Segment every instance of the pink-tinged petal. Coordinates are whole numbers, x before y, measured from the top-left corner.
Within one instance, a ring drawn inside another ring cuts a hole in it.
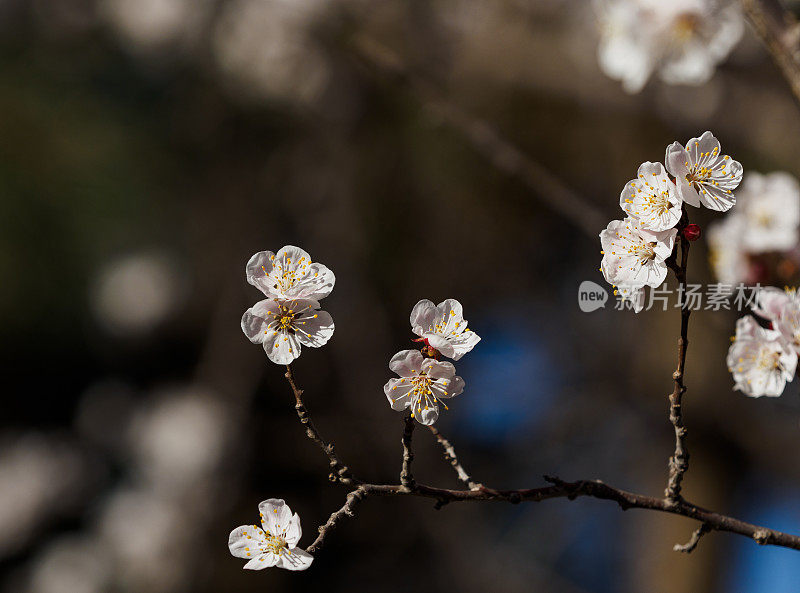
[[[753,312],[762,317],[771,321],[775,321],[780,318],[786,306],[791,302],[791,298],[786,291],[775,287],[766,287],[759,290],[756,297],[756,304],[753,309]]]
[[[270,330],[265,336],[263,343],[263,347],[269,359],[274,363],[283,365],[287,365],[301,355],[301,345],[296,336],[286,331],[282,331]]]
[[[313,557],[311,554],[300,548],[295,548],[285,551],[281,556],[278,566],[285,569],[293,571],[301,571],[309,568],[313,561]]]
[[[254,343],[262,343],[265,338],[269,324],[275,319],[275,316],[279,309],[278,303],[271,299],[267,299],[258,302],[244,313],[241,322],[241,328],[250,341]]]
[[[269,275],[272,271],[275,254],[270,251],[263,251],[255,254],[251,257],[246,266],[246,277],[248,282],[260,290],[267,296],[280,296],[280,292],[276,289],[274,280],[271,279]]]
[[[678,194],[683,201],[684,202],[694,207],[700,207],[701,203],[700,196],[692,184],[682,177],[676,177],[676,187]]]
[[[329,295],[333,290],[335,283],[335,275],[331,270],[322,264],[316,263],[312,263],[305,271],[304,275],[300,277],[294,287],[286,291],[288,295],[299,298],[311,298],[319,300]]]
[[[410,377],[415,376],[419,373],[423,360],[422,354],[416,350],[404,350],[395,354],[389,362],[389,368],[401,377]]]
[[[665,155],[665,165],[666,169],[671,175],[677,179],[685,179],[685,176],[689,173],[691,165],[689,154],[679,142],[675,142],[667,147]]]
[[[425,333],[421,335],[428,340],[428,344],[437,350],[446,357],[451,358],[454,356],[455,352],[454,347],[448,340],[436,333]]]
[[[229,550],[232,555],[239,558],[253,558],[260,554],[260,546],[265,545],[267,541],[265,534],[260,527],[252,525],[248,525],[238,527],[231,532],[229,536]]]
[[[433,302],[427,299],[422,299],[413,308],[410,317],[410,321],[413,333],[417,335],[422,336],[430,328],[435,324],[437,316],[437,309]]]
[[[325,311],[309,309],[297,317],[294,322],[294,326],[297,338],[303,345],[313,347],[321,347],[329,341],[334,332],[334,323],[330,314]]]

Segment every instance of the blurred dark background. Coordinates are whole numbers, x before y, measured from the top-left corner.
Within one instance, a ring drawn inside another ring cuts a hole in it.
[[[679,319],[677,311],[581,313],[576,289],[582,280],[601,282],[599,240],[547,206],[546,191],[503,171],[459,129],[437,115],[413,81],[423,81],[454,106],[482,119],[606,216],[619,219],[618,193],[644,160],[661,161],[666,145],[711,129],[746,170],[799,172],[800,113],[777,70],[749,31],[711,81],[700,87],[668,86],[654,79],[640,95],[627,95],[598,69],[596,28],[590,3],[564,0],[321,1],[315,0],[0,0],[0,343],[4,392],[0,428],[0,590],[6,593],[301,591],[546,591],[570,593],[796,592],[800,555],[725,534],[709,534],[690,557],[671,551],[697,528],[691,521],[585,500],[518,505],[450,505],[436,512],[426,500],[370,499],[333,534],[306,573],[244,571],[226,548],[230,529],[255,520],[259,500],[282,497],[302,516],[305,546],[347,492],[328,483],[325,458],[302,433],[282,371],[241,334],[240,316],[261,294],[245,282],[244,263],[257,251],[299,244],[336,273],[336,289],[322,305],[336,320],[336,333],[326,348],[306,349],[294,368],[316,425],[358,475],[377,482],[398,480],[403,415],[390,411],[382,391],[391,354],[412,346],[408,315],[418,299],[458,298],[482,342],[456,366],[468,385],[437,423],[475,479],[501,489],[542,485],[545,472],[567,479],[600,478],[620,487],[660,495],[674,436],[666,415]],[[692,316],[685,409],[692,459],[684,490],[692,501],[774,528],[800,533],[799,481],[800,401],[795,383],[778,399],[752,400],[734,391],[724,361],[737,313],[702,311]],[[421,429],[415,437],[417,480],[447,487],[459,485],[431,436]],[[356,40],[379,44],[394,56],[412,81],[365,57]],[[697,282],[712,282],[703,239],[693,249],[689,275]],[[692,210],[693,221],[705,226],[720,215]]]

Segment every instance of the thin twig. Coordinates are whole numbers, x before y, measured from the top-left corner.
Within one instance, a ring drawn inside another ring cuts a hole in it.
[[[435,88],[406,68],[397,54],[375,40],[360,35],[352,39],[351,48],[356,58],[384,77],[394,78],[408,87],[436,122],[445,123],[464,137],[472,147],[496,168],[508,175],[517,178],[554,211],[576,226],[590,238],[595,241],[600,230],[606,226],[609,217],[604,215],[599,208],[575,192],[544,166],[525,154],[504,137],[489,123],[464,111]]]
[[[688,223],[688,217],[685,207],[680,221],[677,226],[678,231],[676,240],[675,255],[671,256],[670,264],[675,274],[679,284],[679,294],[683,296],[684,301],[681,308],[681,315],[680,334],[678,340],[678,357],[677,368],[673,374],[674,384],[673,392],[669,396],[669,419],[673,426],[675,435],[675,447],[673,455],[669,458],[669,474],[667,487],[665,493],[667,501],[672,504],[677,504],[681,499],[681,483],[689,465],[689,452],[685,441],[687,432],[683,422],[682,411],[682,397],[686,391],[684,380],[684,372],[686,356],[688,345],[688,323],[691,311],[686,300],[686,274],[690,244],[683,234],[683,230]],[[674,262],[679,248],[681,256],[679,265]]]
[[[428,427],[444,450],[444,457],[456,471],[458,479],[462,482],[467,485],[470,490],[475,490],[480,489],[482,485],[473,481],[467,473],[459,461],[453,446],[433,425]]]
[[[411,447],[413,434],[415,423],[413,416],[409,412],[404,419],[404,429],[401,441],[403,448],[403,456],[402,469],[400,475],[401,485],[408,489],[413,489],[415,485],[415,481],[411,471],[411,467],[414,457]]]
[[[689,541],[685,544],[675,544],[672,550],[688,554],[694,551],[702,537],[711,531],[711,526],[704,522],[698,529],[694,531]]]
[[[308,429],[309,437],[317,443],[327,455],[333,467],[339,468],[337,481],[346,484],[354,484],[358,487],[349,493],[347,503],[332,515],[320,529],[320,535],[308,549],[312,552],[319,549],[327,534],[344,516],[353,516],[353,508],[363,499],[370,496],[412,496],[434,499],[438,508],[451,502],[503,501],[515,504],[522,502],[537,502],[554,498],[566,498],[570,500],[580,497],[589,497],[616,502],[622,510],[635,508],[662,512],[694,519],[707,525],[709,529],[738,534],[749,538],[761,545],[771,545],[800,550],[800,537],[790,534],[762,527],[700,507],[680,497],[676,500],[652,497],[625,491],[598,481],[583,480],[568,482],[552,477],[544,477],[553,485],[535,488],[514,490],[497,490],[480,486],[476,489],[464,490],[445,489],[416,483],[412,489],[402,484],[390,485],[368,483],[353,477],[347,468],[340,463],[333,452],[333,448],[324,442],[311,424],[302,402],[302,391],[296,385],[289,367],[286,377],[304,414],[297,413]]]
[[[313,543],[307,549],[308,553],[313,553],[317,551],[322,547],[329,532],[333,529],[346,517],[354,517],[354,508],[367,496],[364,487],[360,486],[349,493],[348,493],[345,504],[338,510],[331,515],[326,523],[318,528],[319,534]]]
[[[302,398],[303,390],[298,388],[295,382],[291,365],[287,365],[285,376],[295,397],[296,403],[295,408],[300,421],[306,428],[306,435],[319,446],[328,457],[331,470],[329,475],[329,479],[334,482],[340,482],[344,484],[351,484],[353,477],[348,467],[339,460],[336,454],[333,443],[326,443],[319,433],[311,420]]]
[[[708,529],[732,533],[747,537],[762,545],[771,545],[800,550],[800,536],[765,528],[697,506],[683,499],[674,504],[665,499],[628,492],[599,481],[583,480],[568,482],[552,477],[545,477],[553,485],[529,489],[513,490],[453,490],[434,487],[417,483],[412,491],[399,484],[395,485],[360,483],[358,488],[349,494],[359,499],[351,501],[331,516],[328,522],[320,528],[321,536],[345,515],[352,516],[352,507],[368,496],[408,496],[428,498],[448,502],[469,502],[500,501],[513,503],[536,502],[558,498],[574,499],[580,497],[588,497],[615,502],[622,510],[643,509],[687,517],[708,525]],[[317,549],[321,538],[317,539],[308,550]]]
[[[740,0],[743,10],[755,32],[767,49],[789,85],[797,101],[800,102],[800,25],[794,15],[785,9],[778,0]]]

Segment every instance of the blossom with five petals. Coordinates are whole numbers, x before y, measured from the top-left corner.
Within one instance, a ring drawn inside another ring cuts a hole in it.
[[[637,178],[628,182],[622,191],[620,197],[620,206],[629,216],[638,219],[641,229],[653,231],[662,231],[675,227],[681,218],[682,208],[682,200],[678,195],[674,184],[667,175],[661,163],[645,162],[638,169]]]
[[[410,320],[413,333],[426,341],[427,345],[433,348],[446,357],[458,360],[465,354],[473,349],[481,339],[476,333],[468,329],[468,322],[464,319],[462,305],[456,299],[447,299],[435,306],[431,300],[423,299],[418,302],[411,311]]]
[[[696,207],[703,206],[716,211],[728,211],[734,204],[736,199],[732,192],[741,182],[743,169],[740,163],[721,153],[720,143],[710,131],[706,131],[698,138],[692,138],[684,147],[677,141],[666,148],[665,163],[667,171],[675,177],[678,194],[687,203]]]
[[[769,396],[776,397],[781,395],[787,382],[794,378],[798,356],[785,342],[778,331],[763,329],[753,317],[748,315],[737,321],[735,337],[727,355],[727,365],[735,381],[734,389],[739,390],[751,397]]]
[[[283,300],[265,299],[257,303],[245,312],[241,321],[242,330],[251,342],[262,344],[269,359],[276,364],[289,364],[301,354],[301,346],[322,347],[334,334],[334,323],[330,314],[319,309],[320,305],[315,299],[299,299]]]
[[[405,350],[393,355],[388,367],[401,378],[391,378],[383,388],[392,409],[400,411],[411,407],[412,416],[423,425],[431,425],[438,419],[440,403],[447,409],[443,400],[459,395],[464,390],[464,380],[455,374],[455,367],[449,362],[426,358],[417,350]]]
[[[637,219],[629,217],[624,220],[612,220],[606,229],[600,233],[603,255],[601,269],[606,280],[613,285],[622,286],[632,289],[647,286],[658,287],[664,281],[668,269],[665,261],[672,253],[677,229],[671,229],[664,231],[651,231],[643,229]]]
[[[254,254],[248,262],[246,268],[247,281],[260,290],[269,298],[280,300],[302,298],[320,300],[330,294],[335,284],[335,277],[332,271],[322,264],[312,262],[309,254],[300,248],[287,244],[276,253],[265,251]]]
[[[282,499],[269,499],[260,503],[261,527],[254,525],[240,526],[233,530],[229,537],[229,550],[233,556],[249,560],[243,568],[251,570],[259,570],[275,566],[293,571],[306,570],[313,561],[313,556],[297,546],[302,533],[298,513],[293,514]]]

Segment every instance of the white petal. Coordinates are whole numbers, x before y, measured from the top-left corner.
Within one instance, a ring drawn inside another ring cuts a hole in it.
[[[267,543],[265,535],[260,527],[252,525],[238,527],[231,532],[229,536],[229,549],[231,554],[236,557],[243,558],[252,558],[260,554],[260,546]]]
[[[258,302],[244,313],[241,322],[241,328],[250,341],[254,343],[261,343],[264,341],[268,325],[274,320],[275,316],[279,309],[278,303],[271,299],[267,299]]]
[[[410,317],[410,321],[413,333],[422,336],[428,329],[434,325],[437,315],[437,309],[433,302],[424,298],[418,302],[413,308]]]
[[[301,548],[294,548],[283,553],[280,558],[280,562],[278,566],[285,569],[293,571],[299,571],[307,569],[313,563],[313,556]]]
[[[666,169],[671,175],[677,179],[684,179],[689,172],[691,165],[689,155],[683,146],[679,142],[675,142],[667,147],[665,155],[665,165]]]
[[[292,517],[287,528],[285,538],[289,548],[294,548],[298,543],[302,535],[301,525],[299,516],[296,512]]]
[[[389,363],[389,368],[401,377],[409,377],[416,376],[420,369],[423,361],[423,356],[418,350],[405,350],[397,353],[393,356]]]
[[[282,499],[268,499],[259,503],[259,511],[261,515],[262,525],[265,531],[274,536],[284,536],[289,526],[292,516],[291,510]]]
[[[400,411],[410,406],[412,402],[409,392],[413,389],[409,379],[397,378],[392,378],[384,385],[384,391],[392,409],[396,411]]]
[[[276,364],[287,365],[301,355],[301,345],[296,336],[284,331],[271,330],[265,336],[263,346],[265,351],[269,359]]]
[[[255,254],[251,257],[246,266],[246,275],[248,283],[254,286],[263,292],[267,297],[277,296],[281,296],[279,291],[275,289],[274,283],[269,276],[273,268],[273,259],[275,254],[270,251],[263,251]]]
[[[247,562],[243,568],[249,570],[260,570],[278,565],[279,557],[273,553],[269,552],[265,552]]]
[[[304,345],[312,347],[320,347],[329,341],[334,332],[334,323],[330,314],[325,311],[310,309],[299,315],[294,322],[297,339]]]

